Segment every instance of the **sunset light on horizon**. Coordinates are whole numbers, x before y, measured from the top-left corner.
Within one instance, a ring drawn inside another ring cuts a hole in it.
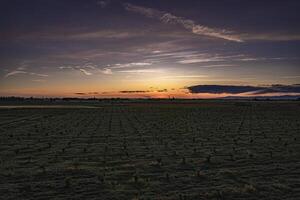
[[[54,1],[48,0],[42,1],[32,0],[28,1],[4,0],[1,7],[0,50],[0,96],[46,97],[117,98],[212,98],[231,96],[265,96],[300,95],[300,45],[299,13],[300,5],[298,1],[239,1],[234,0],[222,1],[177,1],[156,0],[152,1],[122,0]],[[238,92],[232,91],[232,87],[239,87]],[[199,89],[202,85],[205,91]]]

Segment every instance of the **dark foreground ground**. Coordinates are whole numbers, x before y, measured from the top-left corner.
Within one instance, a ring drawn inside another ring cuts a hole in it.
[[[300,106],[298,102],[228,102],[201,101],[180,103],[176,102],[146,103],[96,103],[73,106],[37,107],[0,107],[0,199],[115,199],[176,199],[180,200],[191,199],[300,199]]]

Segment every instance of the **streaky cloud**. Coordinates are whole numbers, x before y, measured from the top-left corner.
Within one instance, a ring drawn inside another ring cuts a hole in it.
[[[284,76],[281,78],[288,79],[300,79],[300,75],[293,75],[289,76]]]
[[[136,70],[126,70],[118,71],[116,72],[125,73],[158,73],[162,72],[162,70],[154,69],[138,69]]]
[[[44,77],[48,77],[48,75],[46,74],[42,74],[33,72],[29,72],[24,70],[14,70],[10,72],[5,75],[5,78],[12,76],[14,76],[20,74],[26,74],[35,76]]]
[[[79,71],[83,74],[89,76],[99,73],[103,74],[108,75],[113,73],[111,69],[107,67],[108,68],[98,69],[100,68],[96,65],[88,63],[85,64],[80,66],[74,66],[70,65],[57,67],[61,70],[72,70]]]
[[[192,59],[187,59],[178,61],[178,63],[183,64],[191,64],[195,63],[210,62],[223,61],[223,59],[215,58],[194,58]]]
[[[112,69],[116,69],[127,68],[135,67],[148,66],[152,65],[152,63],[144,62],[134,62],[130,63],[122,64],[118,63],[111,67],[108,68]]]
[[[232,31],[230,31],[223,29],[218,29],[212,28],[197,24],[192,20],[186,19],[182,17],[178,17],[167,12],[161,11],[155,9],[138,6],[128,3],[123,3],[124,6],[127,11],[134,12],[145,16],[149,18],[157,19],[166,24],[170,24],[179,25],[195,34],[200,35],[223,39],[225,40],[237,42],[243,42],[243,41],[238,35],[234,35]]]
[[[113,74],[112,70],[109,68],[105,68],[102,70],[100,70],[102,73],[108,75]]]
[[[261,40],[262,41],[299,41],[300,39],[300,33],[285,33],[277,32],[273,32],[271,33],[256,33],[240,34],[240,37],[244,40],[251,41],[249,40],[257,41]]]
[[[175,79],[173,80],[184,79],[190,80],[193,79],[206,78],[210,77],[206,75],[176,75],[174,76],[164,76],[161,78],[167,79],[171,79],[169,80]]]
[[[48,77],[48,75],[47,74],[43,74],[31,72],[27,74],[34,75],[42,77]]]
[[[13,76],[19,74],[24,74],[28,73],[24,71],[15,70],[13,71],[12,71],[6,74],[5,77]]]
[[[82,73],[89,76],[93,74],[92,73],[84,69],[79,69]]]

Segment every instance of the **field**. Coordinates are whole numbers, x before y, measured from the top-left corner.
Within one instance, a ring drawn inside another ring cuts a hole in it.
[[[176,199],[180,200],[211,199],[300,199],[300,102],[246,102],[224,101],[148,102],[99,103],[64,106],[40,106],[0,107],[0,199],[109,199]]]

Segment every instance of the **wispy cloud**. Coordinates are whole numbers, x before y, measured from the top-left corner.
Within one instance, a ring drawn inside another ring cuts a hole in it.
[[[232,61],[248,61],[274,59],[279,59],[277,58],[260,58],[252,57],[247,55],[239,54],[228,54],[230,53],[222,54],[214,54],[203,52],[187,50],[183,50],[179,51],[172,51],[161,53],[154,54],[150,55],[147,56],[148,60],[154,62],[168,61],[169,62],[171,60],[176,63],[182,64],[186,64],[203,63],[203,67],[217,67],[234,66],[231,64],[215,64],[207,65],[207,63],[211,62]]]
[[[159,73],[163,71],[159,69],[136,69],[134,70],[125,70],[119,71],[117,72],[124,73]]]
[[[292,76],[284,76],[281,78],[288,79],[300,79],[300,75],[296,75]]]
[[[136,32],[120,31],[102,30],[101,31],[97,31],[80,33],[73,33],[69,35],[63,37],[56,35],[49,35],[49,38],[53,37],[58,39],[71,40],[83,40],[102,39],[126,39],[128,38],[140,36],[144,34],[145,33],[140,32]]]
[[[93,74],[92,73],[87,71],[88,70],[83,69],[79,69],[82,73],[89,76]]]
[[[191,59],[186,59],[178,61],[178,63],[183,64],[191,64],[195,63],[208,62],[223,61],[222,59],[218,58],[193,58]]]
[[[125,70],[120,70],[118,69],[131,68],[135,68],[140,67],[151,66],[152,64],[153,63],[145,62],[132,62],[130,63],[126,63],[120,64],[120,63],[109,65],[108,65],[102,70],[100,71],[104,74],[113,74],[113,69],[115,72],[128,73],[149,73],[156,70],[147,69],[143,69]],[[115,70],[119,70],[120,71],[115,71]]]
[[[19,74],[24,74],[28,73],[24,71],[15,70],[13,71],[12,71],[6,74],[5,77],[13,76]]]
[[[42,79],[34,79],[31,81],[36,82],[46,82],[46,80]]]
[[[159,50],[154,50],[150,53],[157,54],[163,52]]]
[[[28,72],[28,74],[42,77],[48,77],[50,75],[37,73],[29,72]]]
[[[61,66],[57,68],[61,69],[75,69],[73,67],[69,66]]]
[[[182,51],[170,51],[162,53],[159,53],[152,55],[147,56],[150,58],[155,58],[168,57],[179,58],[183,58],[199,56],[204,56],[208,54],[197,52],[199,51],[180,50]]]
[[[125,70],[121,70],[119,69],[130,68],[134,68],[138,67],[151,66],[152,64],[153,63],[145,62],[132,62],[130,63],[126,63],[120,64],[121,63],[105,65],[104,69],[103,66],[99,66],[91,63],[86,63],[82,65],[72,65],[60,66],[59,69],[64,70],[64,69],[71,70],[79,71],[83,73],[85,75],[90,76],[96,74],[100,74],[98,73],[109,75],[115,73],[113,72],[130,73],[150,73],[159,72],[159,70],[147,69],[139,69]]]
[[[231,55],[207,54],[191,54],[189,55],[182,55],[176,56],[180,59],[176,62],[182,64],[206,63],[212,62],[231,61],[243,62],[256,61],[260,61],[275,60],[273,61],[280,60],[292,59],[296,59],[298,58],[278,57],[255,57],[247,55],[239,54],[235,55]],[[221,64],[216,64],[214,65],[206,65],[206,67],[220,67],[223,65],[223,67],[228,66],[234,66],[231,64],[232,65]],[[173,56],[173,58],[177,58],[175,57]],[[205,67],[205,65],[202,66]]]
[[[175,75],[171,76],[164,76],[161,78],[168,79],[176,79],[174,80],[179,79],[189,79],[187,80],[196,79],[203,78],[207,78],[210,76],[204,75]]]
[[[146,62],[134,62],[130,63],[120,64],[119,63],[112,65],[114,66],[112,66],[108,68],[113,69],[128,68],[135,67],[148,66],[152,65],[152,63]]]
[[[42,77],[46,77],[48,76],[47,74],[43,74],[32,72],[18,70],[14,70],[10,72],[8,72],[5,76],[6,78],[12,76],[14,76],[20,74],[26,74],[36,76]],[[25,69],[24,67],[23,69]]]
[[[99,73],[109,75],[107,74],[112,74],[112,70],[109,68],[104,68],[102,69],[98,66],[91,63],[86,63],[82,65],[70,65],[57,67],[62,70],[68,69],[66,70],[72,70],[79,71],[83,74],[89,76]]]
[[[126,39],[136,37],[140,37],[145,35],[145,31],[139,30],[127,30],[121,29],[123,30],[105,29],[107,30],[99,29],[90,30],[82,29],[77,29],[68,27],[62,28],[54,27],[50,27],[48,31],[42,30],[38,30],[36,31],[23,33],[21,32],[10,36],[17,40],[36,40],[59,41],[70,41],[68,40],[77,41],[91,40],[110,39],[114,40],[117,39]]]
[[[240,37],[244,40],[255,40],[272,41],[299,41],[300,39],[300,33],[291,33],[277,32],[274,32],[270,33],[254,33],[240,34]]]
[[[243,42],[243,40],[237,35],[230,31],[223,29],[218,29],[212,28],[198,24],[192,20],[186,19],[182,17],[178,17],[167,12],[161,11],[155,9],[138,6],[128,3],[124,3],[126,4],[123,4],[126,10],[140,14],[145,16],[149,18],[157,19],[166,24],[172,24],[179,25],[195,34],[200,35],[223,39],[225,40],[237,42]]]
[[[135,52],[130,52],[126,50],[127,51],[122,51],[116,50],[112,51],[103,49],[93,49],[89,50],[86,50],[74,52],[70,52],[64,53],[54,54],[52,57],[56,59],[80,59],[84,58],[85,59],[95,59],[120,58],[128,58],[135,57],[139,55]]]
[[[199,67],[207,68],[211,68],[224,67],[234,67],[238,65],[230,64],[215,64],[213,65],[200,65]]]
[[[112,70],[109,68],[104,68],[104,69],[100,71],[104,74],[113,74]]]

